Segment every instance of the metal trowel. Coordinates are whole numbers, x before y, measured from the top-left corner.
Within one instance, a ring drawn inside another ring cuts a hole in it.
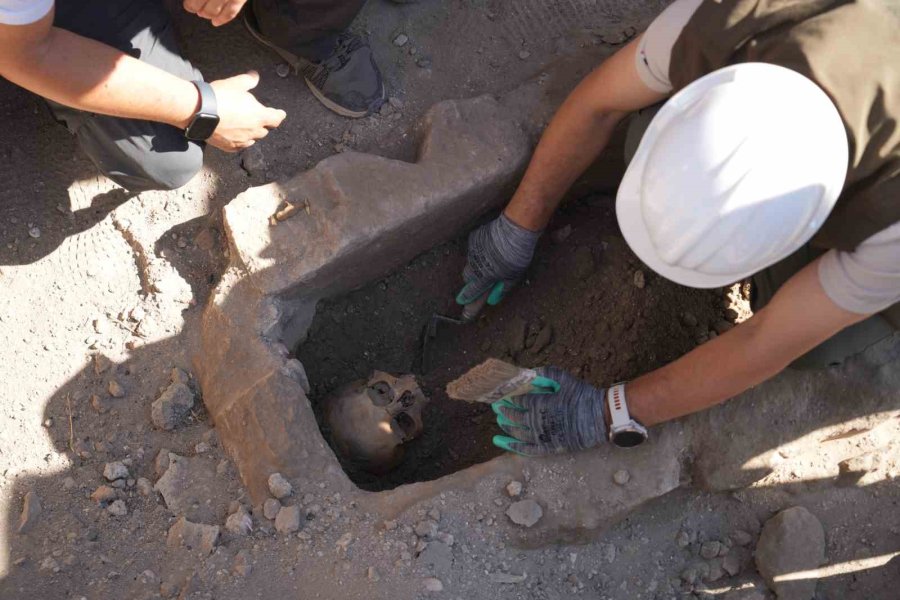
[[[428,357],[427,355],[428,343],[436,337],[437,333],[438,324],[443,322],[455,325],[466,325],[472,322],[476,319],[487,302],[490,292],[490,290],[476,300],[464,306],[459,318],[452,317],[436,313],[432,315],[424,330],[421,354],[421,372],[424,373],[428,371]]]

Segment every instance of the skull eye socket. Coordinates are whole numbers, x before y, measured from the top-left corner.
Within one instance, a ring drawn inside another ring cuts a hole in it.
[[[414,420],[406,413],[401,412],[393,417],[393,422],[397,427],[401,434],[402,439],[405,441],[414,437],[416,426]]]
[[[367,393],[371,401],[377,406],[385,406],[391,403],[394,399],[394,394],[392,388],[387,382],[379,381],[370,386],[367,390]]]
[[[399,402],[403,408],[408,408],[414,404],[414,400],[413,395],[410,391],[405,391],[402,395]]]

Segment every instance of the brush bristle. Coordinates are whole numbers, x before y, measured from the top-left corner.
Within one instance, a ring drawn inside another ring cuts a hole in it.
[[[457,379],[449,383],[446,388],[447,395],[454,399],[474,402],[492,392],[499,386],[507,382],[522,372],[521,368],[498,359],[490,358],[481,364],[475,367]]]

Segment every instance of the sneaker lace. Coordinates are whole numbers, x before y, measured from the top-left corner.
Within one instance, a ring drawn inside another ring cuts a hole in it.
[[[343,33],[338,37],[335,50],[330,56],[320,62],[310,63],[304,68],[304,75],[315,85],[320,88],[324,85],[331,73],[338,71],[344,67],[351,59],[353,53],[365,45],[360,37],[354,34],[348,33]]]

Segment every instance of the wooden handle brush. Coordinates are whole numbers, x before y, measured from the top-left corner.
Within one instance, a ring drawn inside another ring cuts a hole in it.
[[[490,358],[447,385],[446,392],[450,398],[471,402],[492,403],[507,397],[512,397],[532,393],[556,393],[560,387],[555,381],[541,376],[533,369],[522,368],[494,358]]]

